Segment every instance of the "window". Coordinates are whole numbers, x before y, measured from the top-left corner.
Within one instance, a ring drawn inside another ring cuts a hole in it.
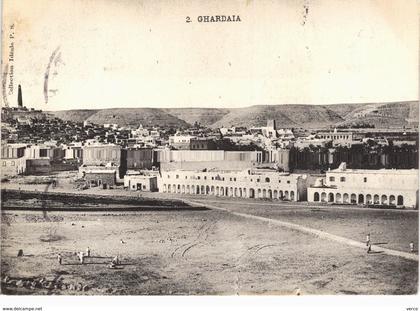
[[[234,181],[236,181],[236,178],[234,178]]]
[[[204,176],[205,181],[207,178],[207,176]]]
[[[290,184],[290,180],[287,180],[287,184]]]
[[[367,177],[364,177],[364,181],[366,184],[367,180]]]
[[[335,177],[331,177],[333,176],[329,177],[329,181],[332,182],[336,181],[335,180]]]
[[[47,157],[47,149],[40,149],[40,157]]]
[[[187,179],[187,176],[185,176],[185,179]]]
[[[11,166],[15,166],[15,161],[11,161]]]
[[[279,180],[279,183],[281,183],[281,180]]]
[[[200,176],[198,176],[197,179],[200,180]]]
[[[265,180],[265,182],[270,182],[270,178],[266,177]]]
[[[179,179],[179,175],[176,175],[176,179]]]
[[[212,180],[214,180],[214,177],[211,177]]]
[[[346,178],[344,177],[340,177],[340,182],[345,182],[346,180]]]
[[[229,180],[232,181],[232,180],[231,176]]]
[[[260,179],[255,180],[258,182],[260,182]]]
[[[170,177],[170,175],[167,175],[168,180]]]

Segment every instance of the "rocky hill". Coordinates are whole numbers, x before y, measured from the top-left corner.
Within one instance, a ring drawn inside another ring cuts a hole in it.
[[[404,126],[418,124],[419,107],[417,101],[407,102],[381,103],[357,104],[317,105],[258,105],[249,107],[229,109],[203,108],[167,108],[163,109],[153,108],[116,108],[96,110],[75,110],[50,112],[51,114],[63,119],[81,122],[87,120],[97,124],[116,123],[122,126],[137,126],[141,124],[145,126],[154,125],[164,125],[176,127],[185,127],[196,122],[209,127],[236,126],[264,126],[268,119],[276,119],[278,127],[320,128],[339,125],[362,124],[370,124],[378,128]]]

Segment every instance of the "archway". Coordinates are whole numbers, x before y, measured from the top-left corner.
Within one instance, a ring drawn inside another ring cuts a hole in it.
[[[278,199],[278,192],[279,191],[275,190],[273,192],[273,197],[274,199]]]
[[[343,203],[349,203],[349,196],[346,192],[344,195],[343,193]]]
[[[356,204],[357,203],[357,199],[356,194],[352,193],[354,194],[351,194],[351,196],[350,200],[352,204]]]
[[[386,195],[382,195],[381,198],[381,204],[384,204],[382,205],[387,204],[387,196]]]
[[[374,203],[375,204],[379,204],[380,203],[379,199],[379,195],[375,194],[374,197],[373,201]]]
[[[326,202],[326,198],[327,196],[325,192],[322,192],[321,195],[321,202]]]
[[[263,198],[267,198],[267,196],[266,189],[263,189],[262,195],[263,193]]]
[[[397,205],[404,205],[404,200],[402,195],[398,195],[397,200]]]
[[[395,205],[395,196],[394,195],[390,195],[389,200],[389,204],[391,205]]]
[[[294,191],[290,191],[290,200],[293,201],[295,200],[295,196]]]
[[[363,204],[364,202],[364,195],[363,194],[359,194],[358,198],[358,202],[359,204]]]
[[[342,200],[341,196],[340,192],[339,194],[338,192],[336,195],[336,203],[341,203],[341,198]]]
[[[372,196],[369,194],[367,194],[366,197],[366,204],[372,204]]]
[[[252,188],[250,188],[249,191],[249,198],[255,198],[255,190]]]
[[[284,193],[285,200],[289,200],[289,193],[290,192],[286,191]]]
[[[223,196],[224,196],[224,187],[220,187],[220,195]]]
[[[319,202],[320,200],[319,194],[320,193],[316,192],[314,194],[314,200],[315,202]]]
[[[334,202],[334,194],[333,193],[329,193],[328,196],[328,202]]]

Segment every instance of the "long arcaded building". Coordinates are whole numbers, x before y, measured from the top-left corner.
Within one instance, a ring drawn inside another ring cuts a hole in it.
[[[159,191],[169,193],[191,194],[217,196],[223,196],[249,198],[260,198],[275,199],[295,201],[306,201],[307,175],[297,174],[281,173],[272,170],[252,169],[248,169],[243,171],[191,171],[182,170],[162,171],[158,183]]]
[[[384,205],[415,208],[418,207],[418,170],[413,169],[399,170],[391,169],[369,170],[363,170],[347,169],[345,163],[342,163],[338,169],[327,172],[325,179],[320,179],[313,185],[308,188],[308,201],[313,202],[346,204],[375,205]]]

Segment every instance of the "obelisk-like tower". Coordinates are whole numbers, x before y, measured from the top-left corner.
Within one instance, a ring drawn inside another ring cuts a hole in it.
[[[18,87],[18,107],[21,108],[23,107],[22,93],[21,86],[20,84]]]

